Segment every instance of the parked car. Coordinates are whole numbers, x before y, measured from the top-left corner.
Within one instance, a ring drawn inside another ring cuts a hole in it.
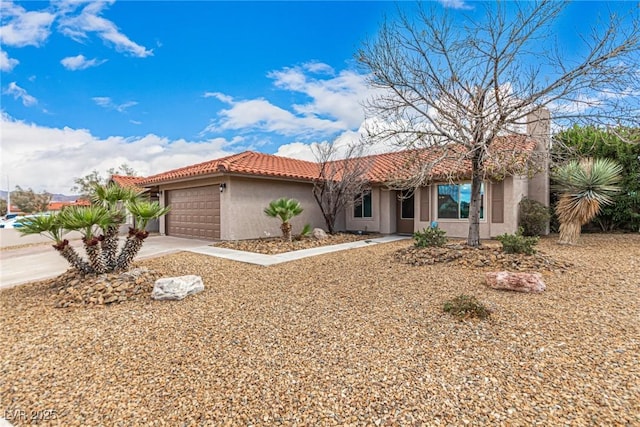
[[[36,217],[44,215],[50,215],[47,213],[42,213],[44,214],[30,215],[20,216],[16,216],[4,221],[0,222],[0,228],[18,228],[22,227],[22,223],[21,221],[27,220],[30,218]]]

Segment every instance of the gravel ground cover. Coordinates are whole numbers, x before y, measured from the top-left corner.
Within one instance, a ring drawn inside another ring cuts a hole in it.
[[[376,238],[382,236],[377,234],[363,234],[337,233],[332,235],[328,233],[325,239],[317,239],[311,236],[300,236],[289,242],[280,237],[253,239],[233,241],[226,241],[216,242],[214,246],[231,249],[266,254],[271,255],[324,246],[334,245]]]
[[[453,263],[414,266],[397,261],[395,253],[411,244],[406,241],[370,246],[267,267],[255,266],[183,252],[139,263],[164,275],[201,274],[206,291],[179,302],[136,300],[115,305],[60,309],[52,306],[46,281],[0,291],[0,411],[17,425],[118,426],[313,425],[576,425],[640,425],[640,235],[585,235],[578,247],[557,246],[552,239],[542,239],[540,249],[571,268],[541,271],[548,289],[539,295],[489,290],[482,282],[483,270]],[[494,311],[488,321],[459,321],[442,311],[444,301],[462,293],[475,296]]]

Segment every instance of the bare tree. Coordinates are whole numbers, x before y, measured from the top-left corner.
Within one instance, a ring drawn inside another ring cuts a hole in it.
[[[486,3],[484,18],[475,16],[464,21],[463,27],[449,11],[437,10],[433,2],[430,9],[419,3],[417,14],[398,11],[398,20],[383,23],[376,38],[364,44],[358,53],[359,61],[369,73],[370,84],[381,91],[364,104],[370,119],[368,135],[371,142],[390,141],[404,147],[427,148],[438,147],[437,154],[423,157],[416,155],[411,177],[407,177],[403,185],[407,188],[415,188],[428,182],[435,166],[444,161],[470,164],[472,182],[468,245],[478,246],[482,181],[489,177],[521,173],[515,166],[528,167],[530,159],[523,159],[523,143],[501,148],[497,143],[505,134],[514,133],[529,136],[522,128],[527,116],[542,121],[545,115],[535,117],[533,112],[544,106],[553,112],[554,126],[561,126],[568,121],[584,120],[606,124],[632,124],[640,114],[638,72],[640,37],[637,10],[626,17],[612,15],[608,22],[583,37],[584,50],[583,56],[567,55],[554,40],[552,27],[567,5],[564,1]]]
[[[355,201],[366,191],[370,189],[369,182],[367,176],[371,163],[371,157],[363,157],[363,144],[349,145],[341,156],[334,140],[330,143],[318,144],[313,147],[314,154],[319,165],[318,177],[313,181],[313,195],[319,206],[326,223],[327,231],[332,234],[335,232],[335,223],[338,216],[351,203]]]

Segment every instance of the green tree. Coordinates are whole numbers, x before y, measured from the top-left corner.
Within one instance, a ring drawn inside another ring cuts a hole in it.
[[[584,43],[573,50],[572,55],[564,55],[551,28],[559,24],[568,2],[542,0],[522,2],[482,2],[467,16],[458,11],[443,10],[436,2],[419,2],[415,8],[399,8],[398,18],[383,23],[376,37],[366,42],[356,56],[366,71],[369,83],[377,91],[365,104],[366,114],[373,119],[367,122],[367,138],[370,143],[392,143],[404,148],[438,149],[442,154],[437,162],[415,158],[415,169],[404,185],[409,190],[428,184],[433,170],[447,160],[469,164],[471,184],[468,243],[472,248],[480,245],[480,227],[481,187],[484,180],[493,176],[529,173],[533,170],[546,167],[545,151],[539,149],[540,159],[532,159],[530,167],[517,167],[524,154],[521,148],[505,149],[494,143],[502,135],[516,132],[528,117],[540,112],[530,130],[518,132],[525,137],[539,136],[546,120],[541,108],[552,110],[555,124],[562,125],[579,119],[603,123],[637,123],[637,96],[630,95],[639,89],[637,70],[640,48],[640,20],[634,6],[629,7],[630,15],[614,14],[603,18],[596,28],[579,35]],[[540,148],[549,145],[539,138]]]
[[[280,219],[282,223],[280,227],[285,240],[290,241],[292,240],[292,227],[289,221],[294,217],[302,213],[303,209],[298,201],[294,199],[280,198],[269,203],[268,207],[264,209],[264,212],[267,216]]]
[[[640,128],[627,128],[623,127],[609,128],[599,128],[595,126],[582,126],[576,125],[555,135],[552,153],[554,163],[561,163],[570,160],[578,160],[584,157],[608,158],[614,160],[622,166],[622,178],[619,184],[622,190],[616,198],[616,204],[604,206],[600,212],[593,221],[604,231],[622,230],[635,231],[640,230]]]
[[[106,185],[110,177],[113,175],[136,176],[137,172],[125,163],[123,163],[117,168],[111,168],[106,171],[106,176],[103,175],[98,171],[94,169],[91,173],[79,178],[74,178],[74,185],[71,189],[72,192],[79,195],[84,198],[88,199],[92,199],[94,189],[98,186]]]
[[[8,204],[7,206],[7,201],[3,199],[0,199],[0,216],[3,216],[7,214],[7,210]]]
[[[559,237],[559,243],[566,244],[575,244],[579,238],[582,226],[592,220],[599,212],[602,206],[614,204],[613,196],[620,192],[620,187],[616,184],[620,183],[622,167],[613,160],[605,158],[599,159],[586,158],[579,161],[573,160],[553,170],[554,187],[560,194],[556,209],[556,213],[560,222]]]
[[[23,189],[17,185],[15,190],[11,192],[11,202],[22,212],[28,214],[33,213],[44,212],[48,210],[48,206],[51,200],[51,194],[45,191],[41,193],[35,193],[31,188]]]

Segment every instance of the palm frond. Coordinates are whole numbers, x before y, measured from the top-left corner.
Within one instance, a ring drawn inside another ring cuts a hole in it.
[[[21,226],[18,231],[23,235],[40,234],[58,243],[62,242],[62,236],[66,234],[61,222],[59,214],[53,214],[49,215],[42,215],[21,219],[17,221]]]
[[[158,218],[167,214],[172,209],[168,206],[163,208],[158,202],[153,202],[137,200],[128,203],[127,207],[134,217],[136,222],[136,228],[140,230],[144,230],[150,220]]]
[[[91,206],[71,206],[63,210],[60,215],[60,219],[63,227],[70,230],[77,230],[81,232],[85,238],[90,239],[94,237],[96,226],[104,230],[114,223],[113,213],[103,206],[97,205]]]

